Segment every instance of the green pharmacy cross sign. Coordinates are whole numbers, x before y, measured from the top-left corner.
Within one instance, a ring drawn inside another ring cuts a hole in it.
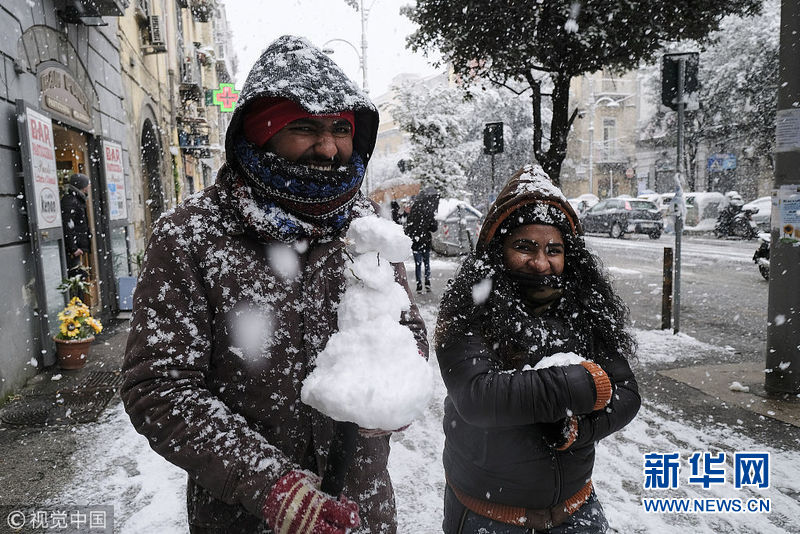
[[[221,83],[218,89],[213,91],[213,104],[220,106],[221,112],[232,112],[239,98],[239,91],[235,91],[234,84],[226,83]]]

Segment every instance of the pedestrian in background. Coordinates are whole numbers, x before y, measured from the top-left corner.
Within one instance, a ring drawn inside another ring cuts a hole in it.
[[[602,271],[598,259],[585,248],[579,220],[569,203],[538,165],[528,165],[513,176],[493,203],[481,228],[476,251],[467,256],[442,300],[435,337],[437,355],[446,390],[444,425],[446,439],[443,457],[446,480],[443,529],[446,534],[603,533],[609,525],[593,489],[592,476],[596,442],[628,424],[641,406],[637,384],[627,360],[635,351],[635,341],[625,328],[629,312]]]
[[[416,196],[410,210],[405,227],[405,232],[412,240],[411,246],[415,264],[416,290],[418,294],[423,292],[423,266],[424,268],[424,285],[427,292],[431,292],[430,273],[430,254],[432,243],[432,233],[437,231],[438,225],[435,215],[438,208],[439,196],[434,187],[426,187]]]
[[[90,251],[91,239],[87,211],[87,198],[90,188],[90,180],[88,176],[79,173],[71,175],[67,184],[65,193],[61,199],[61,205],[62,223],[68,272],[69,277],[78,275],[89,276],[82,267],[82,261]]]
[[[368,160],[374,148],[378,127],[378,110],[329,57],[304,39],[286,35],[273,42],[250,70],[226,134],[226,160],[214,185],[193,196],[156,223],[137,284],[121,394],[132,423],[156,452],[188,472],[187,501],[190,533],[295,534],[361,532],[393,534],[396,530],[395,500],[388,472],[389,433],[381,430],[360,433],[341,497],[319,491],[319,475],[325,471],[335,421],[301,402],[301,383],[314,368],[314,359],[337,329],[337,310],[345,283],[345,233],[354,217],[375,215],[378,209],[359,192]],[[426,330],[415,305],[398,319],[412,331],[422,355],[427,355]],[[395,278],[409,294],[403,263],[393,264]]]

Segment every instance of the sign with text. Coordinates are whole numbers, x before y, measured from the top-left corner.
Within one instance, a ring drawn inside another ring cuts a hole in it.
[[[709,155],[707,163],[707,172],[720,172],[737,169],[737,163],[736,154],[728,154],[720,153],[718,154]]]
[[[114,220],[127,219],[126,191],[122,152],[122,148],[121,144],[111,141],[103,140],[102,144],[104,169],[107,187],[107,191],[109,211],[109,219]]]
[[[24,157],[29,158],[34,198],[33,204],[36,210],[37,229],[43,229],[61,227],[60,199],[51,119],[44,115],[26,106],[25,111],[26,137],[28,150]]]

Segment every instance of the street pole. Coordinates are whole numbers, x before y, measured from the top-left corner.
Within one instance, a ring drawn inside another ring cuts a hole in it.
[[[684,98],[684,82],[686,66],[686,59],[681,57],[678,61],[677,106],[677,159],[675,179],[677,192],[675,201],[683,203],[683,192],[681,166],[683,146],[684,111],[685,107]],[[683,209],[675,209],[675,273],[674,277],[673,320],[674,334],[680,333],[680,317],[681,243],[683,227]]]
[[[610,182],[609,191],[609,197],[613,197],[614,195],[613,191],[614,189],[613,174],[613,170],[609,169]]]
[[[361,0],[360,3],[361,25],[361,55],[362,79],[362,88],[365,94],[369,94],[369,91],[367,79],[367,46],[366,27],[368,14],[364,7],[363,0]]]
[[[591,104],[590,107],[590,121],[588,130],[589,138],[589,167],[588,171],[589,187],[589,193],[594,195],[593,184],[593,145],[595,113],[595,109],[596,105],[593,84],[593,77],[589,79]]]
[[[489,197],[489,204],[494,201],[495,185],[495,155],[493,152],[491,155],[491,189]]]
[[[788,393],[795,394],[800,393],[800,246],[789,238],[784,243],[781,238],[782,226],[790,220],[796,220],[798,215],[787,210],[773,208],[770,253],[770,275],[768,301],[765,389],[771,394]],[[781,9],[778,94],[774,178],[779,202],[793,191],[796,196],[800,188],[800,110],[797,106],[800,95],[800,8],[796,0],[783,0]]]

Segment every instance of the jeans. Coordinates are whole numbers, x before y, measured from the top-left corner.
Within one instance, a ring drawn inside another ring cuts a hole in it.
[[[428,249],[423,251],[413,251],[413,255],[415,263],[415,274],[417,285],[420,288],[422,284],[422,267],[424,262],[425,286],[430,285],[430,276],[431,272],[430,265],[430,250]]]
[[[444,511],[443,530],[444,534],[586,534],[604,534],[609,527],[601,505],[593,490],[587,502],[562,524],[545,531],[533,530],[496,521],[474,513],[465,508],[456,497],[450,487],[446,485],[444,501]]]

